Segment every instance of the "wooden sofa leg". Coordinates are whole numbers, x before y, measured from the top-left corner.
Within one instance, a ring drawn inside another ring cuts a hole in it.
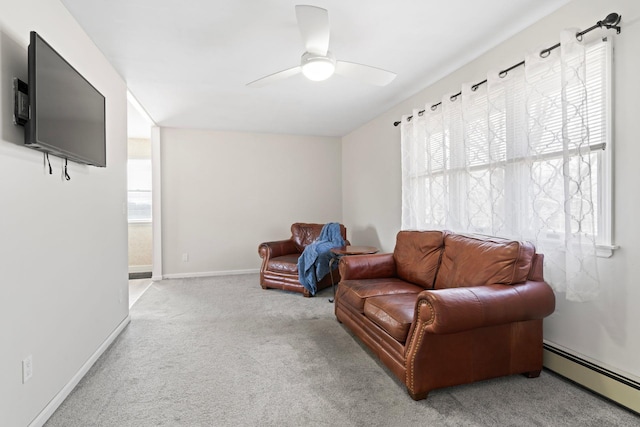
[[[523,375],[527,377],[528,378],[536,378],[540,376],[541,372],[541,370],[535,370],[537,371],[532,371],[523,373]]]
[[[408,390],[408,392],[412,399],[416,401],[422,400],[427,398],[429,392],[417,393],[412,393],[412,392]]]

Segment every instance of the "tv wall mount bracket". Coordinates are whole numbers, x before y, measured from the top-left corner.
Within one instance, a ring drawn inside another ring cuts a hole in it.
[[[14,125],[25,126],[30,116],[28,89],[28,84],[14,76],[13,81],[14,107],[13,120]]]

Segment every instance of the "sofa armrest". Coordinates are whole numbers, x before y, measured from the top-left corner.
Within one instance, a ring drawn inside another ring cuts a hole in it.
[[[392,253],[384,253],[380,254],[361,255],[349,256],[343,256],[340,260],[339,269],[341,280],[367,279],[372,278],[384,278],[396,276],[396,268],[394,259]]]
[[[528,281],[523,283],[514,285],[495,285],[435,290],[427,290],[420,293],[416,304],[417,322],[414,322],[414,329],[420,322],[424,327],[424,332],[438,334],[452,333],[489,326],[544,318],[552,313],[555,307],[555,296],[548,284],[542,281]]]
[[[280,256],[295,253],[299,253],[292,239],[278,241],[266,242],[260,244],[258,250],[260,257],[266,260]]]

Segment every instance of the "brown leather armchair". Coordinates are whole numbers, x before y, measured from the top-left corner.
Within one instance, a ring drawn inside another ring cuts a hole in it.
[[[306,297],[311,297],[310,293],[299,281],[297,266],[297,262],[305,247],[317,239],[321,232],[324,224],[306,223],[294,223],[291,227],[291,238],[284,240],[260,243],[258,250],[259,254],[263,260],[260,271],[260,284],[263,289],[272,288],[302,293]],[[321,290],[332,285],[331,280],[331,275],[327,274],[317,282],[317,289]],[[347,245],[350,245],[346,238],[346,228],[341,223],[340,228],[341,234]],[[338,283],[340,276],[337,269],[333,271],[333,283]]]

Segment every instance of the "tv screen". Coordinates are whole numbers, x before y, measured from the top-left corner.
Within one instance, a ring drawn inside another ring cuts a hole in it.
[[[105,104],[105,97],[97,90],[45,41],[35,32],[31,32],[28,53],[28,84],[30,111],[30,116],[26,125],[25,145],[75,162],[102,167],[106,167]]]

